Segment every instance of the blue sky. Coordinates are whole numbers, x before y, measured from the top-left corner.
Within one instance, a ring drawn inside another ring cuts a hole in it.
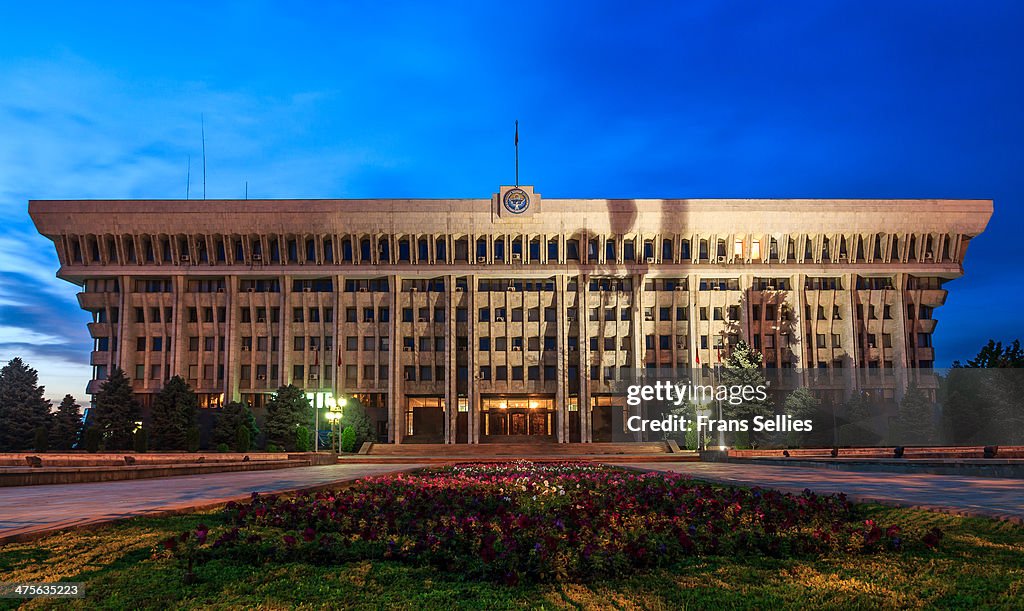
[[[0,361],[20,354],[39,370],[50,398],[69,392],[83,399],[90,342],[73,286],[54,279],[57,261],[50,243],[36,234],[26,213],[28,198],[173,198],[185,195],[187,158],[192,156],[192,195],[202,194],[200,116],[205,116],[209,197],[242,197],[248,180],[250,197],[485,197],[512,178],[512,121],[521,120],[521,179],[548,197],[677,197],[994,198],[997,210],[987,232],[970,246],[966,277],[949,285],[935,340],[940,365],[971,356],[988,339],[1024,336],[1016,305],[1024,301],[1024,285],[1014,252],[1024,220],[1024,36],[1024,2],[871,2],[852,2],[436,3],[170,3],[162,9],[143,3],[8,3],[0,16],[0,216]]]

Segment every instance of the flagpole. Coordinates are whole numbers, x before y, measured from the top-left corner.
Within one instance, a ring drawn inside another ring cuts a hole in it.
[[[518,131],[518,120],[516,120],[515,123],[515,186],[518,187],[519,162],[518,153],[518,144],[519,140]]]

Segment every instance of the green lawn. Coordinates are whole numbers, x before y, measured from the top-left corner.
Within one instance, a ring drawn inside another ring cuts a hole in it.
[[[222,524],[218,513],[160,518],[140,518],[88,531],[58,534],[33,542],[0,547],[0,581],[85,581],[87,598],[76,600],[37,600],[24,603],[24,608],[139,609],[203,608],[226,609],[259,607],[265,609],[314,608],[606,608],[633,609],[818,607],[849,608],[902,608],[925,607],[972,608],[1020,608],[1024,597],[1024,526],[984,519],[962,518],[923,511],[864,505],[864,517],[907,528],[939,526],[946,535],[937,551],[916,551],[814,560],[783,560],[754,557],[702,557],[667,570],[625,575],[616,580],[589,584],[532,585],[513,587],[466,581],[434,569],[412,567],[393,562],[358,562],[330,568],[299,564],[263,567],[241,566],[218,560],[197,568],[198,585],[183,586],[179,567],[172,560],[151,558],[156,542],[203,522],[212,527]],[[0,609],[15,608],[19,601],[0,600]]]

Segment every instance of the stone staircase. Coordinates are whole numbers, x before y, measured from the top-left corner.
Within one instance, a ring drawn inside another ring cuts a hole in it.
[[[532,443],[431,444],[369,444],[361,450],[359,455],[338,457],[340,461],[377,462],[393,462],[400,461],[435,464],[457,461],[505,461],[521,458],[531,460],[556,461],[564,460],[617,461],[628,460],[651,461],[679,461],[698,460],[697,454],[692,452],[673,452],[673,447],[664,442],[657,442],[565,444],[545,442]]]

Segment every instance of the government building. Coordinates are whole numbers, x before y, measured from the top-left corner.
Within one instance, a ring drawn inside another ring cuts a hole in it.
[[[356,397],[369,409],[380,441],[398,443],[482,443],[523,439],[558,442],[605,442],[621,427],[622,393],[613,386],[624,371],[677,372],[714,368],[740,339],[762,353],[765,369],[793,369],[796,375],[834,378],[837,395],[855,388],[889,401],[897,399],[909,376],[933,366],[936,311],[946,300],[946,282],[960,277],[970,241],[984,230],[993,210],[991,200],[546,199],[529,186],[504,186],[488,199],[30,201],[29,210],[39,232],[54,242],[60,263],[59,277],[80,286],[79,303],[91,318],[93,378],[86,392],[95,393],[113,367],[125,369],[144,408],[169,377],[179,374],[195,389],[204,408],[215,408],[230,400],[247,401],[261,419],[267,399],[281,385],[303,386],[318,405],[337,397]]]

